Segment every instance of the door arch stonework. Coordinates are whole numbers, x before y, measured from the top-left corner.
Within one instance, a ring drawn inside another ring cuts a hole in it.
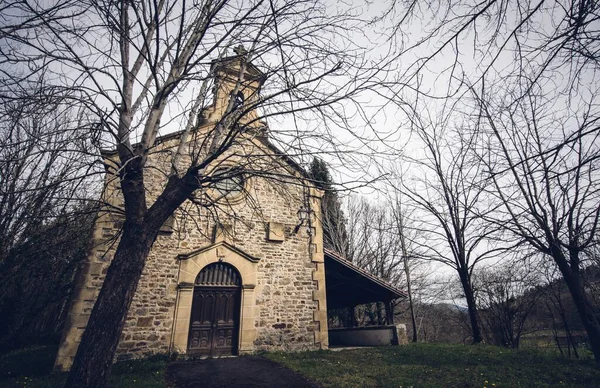
[[[223,241],[178,257],[180,263],[174,327],[171,343],[171,351],[182,353],[187,353],[190,330],[190,323],[195,283],[200,271],[208,265],[220,262],[229,264],[237,270],[241,279],[241,292],[238,339],[237,344],[237,353],[241,354],[252,352],[254,348],[254,340],[256,336],[255,322],[256,312],[255,293],[257,269],[259,259],[249,255],[226,242]]]

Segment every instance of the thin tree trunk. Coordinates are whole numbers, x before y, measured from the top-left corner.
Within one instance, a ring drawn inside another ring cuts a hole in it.
[[[579,359],[579,357],[569,324],[566,317],[565,310],[563,306],[559,288],[558,294],[554,296],[556,296],[556,301],[555,305],[558,309],[561,320],[566,334],[567,342],[567,347],[568,357],[571,358],[571,348],[573,348],[573,352],[576,358]]]
[[[405,253],[403,253],[404,259],[404,263],[405,271],[407,282],[407,291],[408,295],[410,312],[411,316],[411,322],[413,330],[412,340],[413,344],[418,342],[418,337],[416,319],[414,311],[414,306],[413,302],[411,285],[410,272],[408,265],[408,259]]]
[[[406,245],[405,237],[404,232],[405,232],[404,227],[402,210],[398,207],[398,224],[402,253],[403,257],[404,269],[406,275],[407,285],[407,289],[411,319],[412,328],[413,328],[412,340],[413,344],[418,342],[418,333],[415,315],[414,311],[414,307],[412,295],[412,285],[410,275],[410,270],[408,260],[408,249]]]
[[[557,346],[562,356],[563,355],[564,357],[564,352],[560,343],[560,340],[558,334],[559,334],[558,331],[555,319],[553,314],[551,313],[553,327],[552,330],[554,339]]]
[[[564,311],[561,310],[560,314],[567,337],[567,348],[569,357],[571,357],[571,349],[572,347],[575,358],[579,359],[579,357],[578,353],[576,349],[576,345],[573,338],[572,334],[572,330],[571,330],[565,315]]]

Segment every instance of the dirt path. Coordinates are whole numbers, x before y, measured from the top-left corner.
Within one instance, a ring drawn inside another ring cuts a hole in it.
[[[182,361],[171,364],[167,370],[167,380],[172,387],[181,388],[210,388],[225,387],[230,388],[253,387],[269,388],[290,387],[298,388],[303,387],[316,388],[320,386],[301,375],[283,366],[265,358],[257,356],[244,356],[232,358],[212,358],[196,361]]]

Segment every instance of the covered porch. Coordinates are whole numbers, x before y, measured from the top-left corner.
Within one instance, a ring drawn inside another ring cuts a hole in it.
[[[327,306],[328,310],[346,310],[351,318],[341,327],[329,328],[329,347],[350,346],[374,346],[397,345],[402,341],[400,337],[405,337],[405,325],[395,325],[394,320],[394,300],[407,298],[405,293],[341,257],[336,252],[325,249],[325,269]],[[360,326],[356,320],[356,306],[377,302],[385,305],[385,324],[364,326]]]

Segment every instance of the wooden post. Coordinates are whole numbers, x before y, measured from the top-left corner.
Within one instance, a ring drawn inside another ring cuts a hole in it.
[[[388,325],[393,325],[394,323],[394,308],[393,301],[391,300],[386,302],[385,301],[386,315],[386,320]]]
[[[351,319],[351,327],[357,327],[356,314],[356,310],[355,312],[356,306],[352,306],[350,309]]]

